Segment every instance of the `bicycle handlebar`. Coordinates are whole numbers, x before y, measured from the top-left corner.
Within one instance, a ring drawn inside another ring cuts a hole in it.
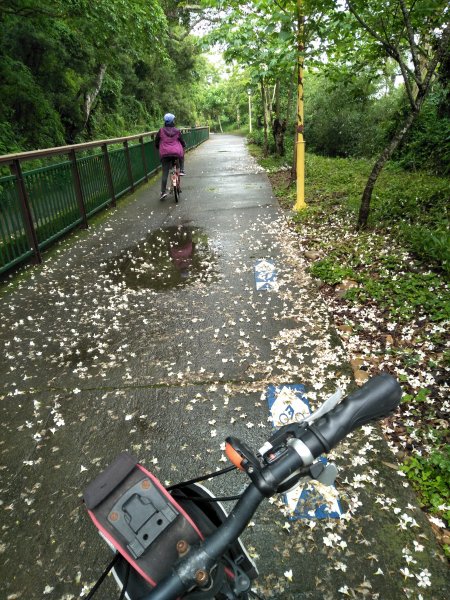
[[[315,458],[330,450],[350,432],[370,421],[387,416],[398,406],[402,393],[400,386],[394,378],[388,375],[380,375],[368,381],[365,385],[345,399],[331,411],[301,430],[298,438],[292,440],[281,455],[262,469],[262,476],[272,483],[275,489],[302,467],[311,464]],[[195,572],[210,570],[227,549],[239,536],[245,528],[265,495],[252,483],[247,488],[224,523],[196,549],[194,549],[173,568],[171,573],[153,590],[140,600],[174,600],[195,585]]]
[[[395,379],[389,375],[385,374],[373,378],[357,391],[347,397],[331,411],[307,427],[305,434],[300,439],[306,445],[314,458],[325,452],[329,452],[335,445],[355,429],[369,422],[389,415],[399,404],[402,393],[401,387]]]

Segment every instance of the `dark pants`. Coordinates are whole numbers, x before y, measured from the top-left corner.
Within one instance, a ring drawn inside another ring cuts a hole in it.
[[[174,161],[175,160],[179,160],[180,170],[184,170],[184,157],[180,158],[176,157],[168,157],[164,157],[161,159],[162,167],[161,191],[163,194],[166,190],[167,182],[169,171]]]

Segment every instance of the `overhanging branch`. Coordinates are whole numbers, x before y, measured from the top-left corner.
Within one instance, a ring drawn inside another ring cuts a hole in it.
[[[407,95],[413,109],[415,106],[414,96],[409,78],[413,78],[420,90],[422,83],[421,78],[417,78],[415,72],[410,69],[405,62],[402,57],[399,49],[388,40],[384,39],[376,30],[363,20],[350,1],[351,0],[347,0],[348,9],[358,22],[374,39],[380,43],[388,55],[398,63],[401,71],[404,82]]]
[[[414,37],[414,32],[412,27],[410,18],[410,14],[407,9],[404,0],[399,0],[404,22],[406,27],[407,35],[409,42],[414,69],[417,78],[421,79],[420,66],[418,55],[417,48]]]

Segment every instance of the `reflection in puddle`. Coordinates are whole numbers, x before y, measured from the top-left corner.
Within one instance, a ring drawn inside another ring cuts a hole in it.
[[[173,226],[156,230],[150,233],[145,240],[134,247],[126,250],[109,262],[109,273],[116,281],[123,281],[127,287],[132,289],[147,288],[158,290],[164,290],[191,283],[195,281],[209,282],[215,280],[217,275],[216,264],[216,257],[210,245],[206,234],[199,228],[187,226]]]

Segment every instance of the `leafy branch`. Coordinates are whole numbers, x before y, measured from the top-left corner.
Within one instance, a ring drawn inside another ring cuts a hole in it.
[[[0,0],[0,15],[11,15],[19,17],[28,17],[45,16],[55,18],[61,18],[65,14],[61,11],[53,9],[49,7],[41,6],[37,6],[30,2],[29,4],[25,3],[25,5],[22,0]]]

